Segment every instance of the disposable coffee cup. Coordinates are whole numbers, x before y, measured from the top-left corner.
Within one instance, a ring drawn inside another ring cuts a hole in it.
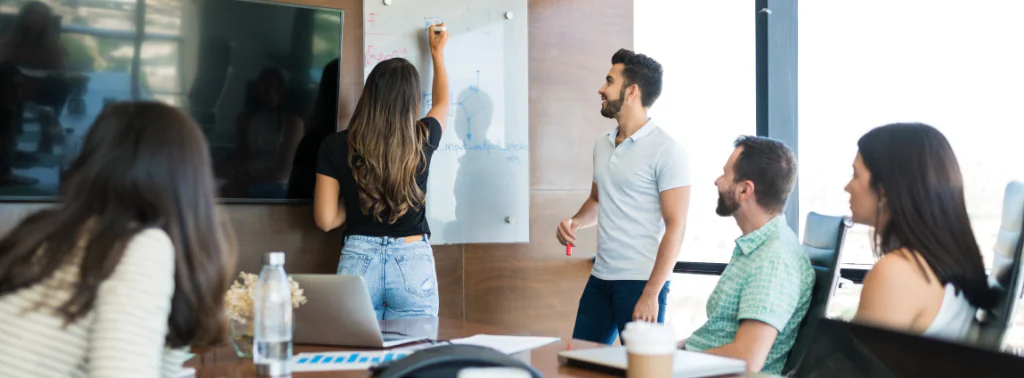
[[[625,348],[627,352],[627,378],[671,378],[673,374],[673,363],[677,345],[673,329],[665,324],[641,322],[633,322],[627,324],[625,329],[621,335],[625,343]]]

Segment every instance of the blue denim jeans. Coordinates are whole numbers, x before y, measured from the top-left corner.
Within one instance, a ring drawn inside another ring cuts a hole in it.
[[[648,281],[633,281],[629,280],[611,281],[602,280],[591,275],[580,298],[576,321],[572,338],[610,345],[614,343],[627,323],[631,322],[633,313]],[[666,282],[659,294],[658,299],[659,310],[657,318],[657,323],[663,323],[667,305],[670,282]]]
[[[377,237],[351,235],[346,237],[337,273],[363,277],[368,289],[378,319],[383,320],[423,317],[437,317],[439,308],[438,286],[432,249],[426,237],[416,242],[406,243],[403,238]]]

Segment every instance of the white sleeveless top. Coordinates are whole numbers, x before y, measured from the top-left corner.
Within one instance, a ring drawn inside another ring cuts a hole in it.
[[[973,321],[978,310],[968,302],[962,290],[958,293],[953,285],[948,283],[945,287],[945,294],[941,306],[932,323],[922,336],[925,336],[957,342],[964,341],[969,335]]]

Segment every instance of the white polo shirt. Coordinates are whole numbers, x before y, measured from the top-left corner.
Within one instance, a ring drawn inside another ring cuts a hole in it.
[[[678,142],[650,120],[616,148],[615,143],[618,128],[611,130],[597,138],[594,148],[594,181],[597,185],[599,197],[598,236],[598,252],[592,275],[603,280],[648,280],[653,269],[665,227],[660,204],[660,193],[666,190],[691,185],[687,154]]]

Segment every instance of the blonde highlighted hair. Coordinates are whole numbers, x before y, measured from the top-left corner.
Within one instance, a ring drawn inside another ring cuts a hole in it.
[[[425,193],[416,182],[416,176],[426,170],[426,161],[422,143],[427,139],[427,128],[418,123],[420,87],[418,74],[414,66],[404,58],[391,58],[376,65],[369,75],[348,127],[349,163],[357,185],[361,212],[382,223],[393,224],[401,217],[409,212],[421,209],[425,203]]]

